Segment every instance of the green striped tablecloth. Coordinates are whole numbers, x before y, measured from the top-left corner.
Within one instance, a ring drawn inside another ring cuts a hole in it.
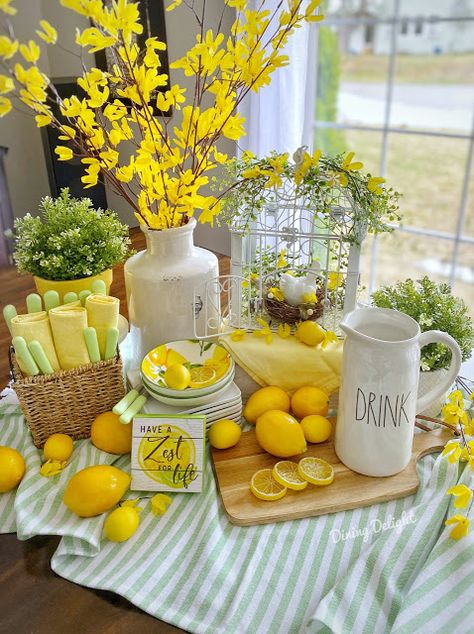
[[[466,466],[452,465],[438,456],[427,456],[419,462],[420,489],[417,494],[400,500],[343,513],[262,526],[242,528],[228,523],[220,502],[209,461],[207,465],[205,489],[202,494],[176,494],[167,513],[159,519],[151,514],[148,500],[142,500],[142,522],[136,534],[127,543],[115,544],[101,538],[103,518],[77,519],[61,502],[62,492],[70,475],[87,464],[110,463],[127,470],[130,458],[111,456],[94,448],[89,441],[76,442],[73,459],[62,475],[48,480],[38,475],[40,456],[31,441],[17,406],[0,407],[0,443],[18,447],[27,459],[27,473],[16,494],[5,494],[0,497],[0,532],[16,532],[21,540],[40,534],[64,535],[50,565],[62,577],[85,586],[113,591],[154,616],[192,632],[236,634],[318,632],[356,633],[473,632],[474,533],[457,542],[450,539],[444,520],[452,502],[445,493],[448,487],[473,477]]]

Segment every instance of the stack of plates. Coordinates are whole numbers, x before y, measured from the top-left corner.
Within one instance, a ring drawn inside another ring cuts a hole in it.
[[[220,398],[232,384],[235,372],[235,364],[229,353],[217,344],[205,341],[181,340],[159,346],[148,353],[144,358],[141,365],[141,379],[146,390],[150,396],[164,404],[188,410],[193,407],[219,402]],[[204,376],[202,387],[189,387],[183,390],[170,389],[163,378],[167,367],[176,363],[187,364],[191,369],[191,373],[200,371]],[[206,373],[212,375],[206,380]]]
[[[206,416],[206,429],[215,421],[224,418],[232,420],[240,424],[242,415],[242,405],[241,392],[234,382],[230,382],[232,383],[217,395],[213,401],[203,405],[195,407],[188,407],[188,405],[173,406],[159,402],[153,398],[149,398],[143,408],[143,412],[149,414],[159,414],[163,415],[170,414],[197,414]]]

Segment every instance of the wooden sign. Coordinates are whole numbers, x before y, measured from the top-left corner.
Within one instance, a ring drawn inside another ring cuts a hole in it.
[[[141,414],[133,419],[133,435],[131,459],[132,490],[194,493],[202,491],[204,464],[205,434],[205,416],[195,415],[149,415]]]

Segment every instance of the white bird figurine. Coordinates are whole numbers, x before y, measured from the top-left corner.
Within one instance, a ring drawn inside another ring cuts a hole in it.
[[[304,295],[310,295],[316,292],[316,274],[310,271],[305,277],[295,277],[287,273],[280,274],[280,288],[287,303],[294,306],[304,303]]]

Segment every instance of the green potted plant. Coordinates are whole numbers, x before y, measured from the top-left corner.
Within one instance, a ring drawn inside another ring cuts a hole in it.
[[[452,294],[451,287],[445,283],[437,284],[426,276],[416,281],[409,279],[390,285],[383,286],[372,294],[372,304],[378,307],[395,309],[410,316],[418,322],[422,331],[431,330],[439,330],[450,334],[457,342],[460,347],[464,362],[471,356],[474,345],[474,326],[465,302]],[[446,374],[450,361],[451,352],[442,344],[435,343],[427,345],[421,350],[419,395],[425,393]],[[424,413],[434,416],[439,414],[442,402],[435,402]]]
[[[94,209],[89,198],[71,198],[68,188],[63,188],[58,198],[44,197],[39,206],[42,215],[34,217],[29,213],[22,218],[15,221],[16,238],[14,258],[19,272],[32,274],[39,294],[43,295],[47,290],[56,290],[61,298],[69,291],[78,293],[82,290],[90,289],[93,281],[97,279],[104,280],[108,293],[112,282],[112,266],[125,260],[130,254],[130,242],[127,225],[121,223],[116,214],[109,210]]]

